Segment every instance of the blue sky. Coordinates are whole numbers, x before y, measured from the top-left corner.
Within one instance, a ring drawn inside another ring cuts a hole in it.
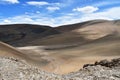
[[[89,20],[100,19],[104,19],[111,20],[120,19],[120,0],[0,0],[0,24],[5,24],[22,23],[36,24],[45,25],[56,26],[70,24],[81,22]]]

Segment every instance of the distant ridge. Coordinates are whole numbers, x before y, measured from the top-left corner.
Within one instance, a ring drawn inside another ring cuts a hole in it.
[[[40,39],[47,36],[57,34],[60,32],[56,30],[51,27],[47,26],[38,25],[28,24],[11,24],[9,25],[0,25],[0,41],[1,41],[5,42],[14,46],[26,46],[27,42],[34,40],[39,38]]]
[[[108,22],[108,20],[105,20],[100,19],[96,20],[86,21],[80,23],[72,24],[64,25],[56,27],[54,28],[57,29],[59,31],[64,32],[73,30],[81,27],[81,28],[85,26],[99,23]]]
[[[47,26],[41,25],[25,24],[16,24],[4,25],[0,25],[0,41],[2,41],[14,46],[19,46],[19,47],[31,45],[29,46],[37,45],[46,44],[50,45],[47,43],[54,44],[59,44],[59,45],[63,43],[70,44],[68,43],[78,42],[78,40],[83,43],[83,42],[87,42],[92,39],[88,39],[90,38],[94,38],[100,36],[104,35],[104,37],[107,32],[109,32],[108,30],[116,32],[115,29],[118,33],[119,31],[117,29],[119,29],[119,27],[115,27],[120,25],[120,20],[115,20],[111,21],[107,20],[101,20],[97,19],[99,20],[92,20],[79,23],[67,25],[59,26],[54,28],[54,27]],[[93,35],[94,34],[96,34],[96,36],[94,35],[95,37],[92,37]],[[110,26],[112,27],[109,27]],[[100,28],[102,29],[99,29]],[[106,32],[105,31],[106,29]],[[84,36],[85,35],[87,36]]]
[[[103,20],[91,20],[93,21],[89,21],[81,23],[74,24],[61,26],[60,27],[56,27],[55,29],[60,32],[62,33],[56,35],[48,36],[40,40],[40,39],[35,40],[31,42],[32,44],[37,45],[63,45],[61,44],[67,45],[82,44],[84,44],[92,41],[93,42],[98,39],[104,38],[110,35],[114,35],[113,34],[119,37],[120,33],[120,26],[119,28],[120,24],[119,26],[120,21],[118,20],[113,21]],[[113,38],[116,36],[112,36]]]

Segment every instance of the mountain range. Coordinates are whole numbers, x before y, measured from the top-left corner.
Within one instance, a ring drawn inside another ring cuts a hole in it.
[[[49,72],[52,72],[60,74],[65,74],[71,72],[78,71],[84,64],[89,63],[94,63],[94,62],[99,60],[106,59],[116,58],[120,57],[120,20],[90,20],[92,21],[88,21],[74,24],[64,25],[56,27],[52,27],[43,25],[23,24],[0,25],[0,56],[10,56],[24,59],[25,60],[30,64],[45,70]]]

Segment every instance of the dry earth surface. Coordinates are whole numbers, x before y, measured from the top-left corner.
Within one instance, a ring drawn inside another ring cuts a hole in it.
[[[103,20],[92,20],[94,21],[89,21],[81,23],[76,24],[66,25],[54,28],[48,26],[30,25],[26,24],[22,25],[19,24],[15,25],[1,25],[0,28],[0,41],[4,41],[0,43],[0,56],[4,57],[8,56],[9,57],[13,57],[25,60],[25,61],[31,65],[35,66],[40,69],[50,72],[61,74],[66,74],[72,72],[78,71],[85,64],[93,63],[100,60],[107,59],[109,60],[113,58],[119,58],[120,56],[120,20],[111,21]],[[9,44],[2,43],[5,42]]]

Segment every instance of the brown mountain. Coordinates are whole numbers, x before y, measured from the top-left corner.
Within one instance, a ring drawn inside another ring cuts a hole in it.
[[[31,42],[31,44],[42,45],[70,45],[83,44],[98,40],[98,39],[102,39],[105,38],[105,39],[109,36],[111,36],[113,37],[111,39],[115,37],[116,36],[112,36],[113,35],[116,35],[118,38],[120,34],[120,26],[119,28],[120,24],[119,26],[120,21],[119,20],[113,21],[97,20],[92,20],[94,21],[89,21],[77,24],[70,25],[58,27],[55,28],[56,30],[61,32],[61,34],[49,36],[42,39],[41,40],[37,39],[36,40]]]
[[[38,67],[50,72],[53,72],[63,74],[75,71],[78,71],[84,64],[93,63],[96,61],[104,59],[109,59],[113,58],[120,57],[120,20],[115,20],[111,21],[105,20],[91,20],[93,21],[88,21],[86,22],[68,25],[65,25],[60,27],[52,28],[50,27],[53,31],[50,32],[51,33],[55,31],[57,34],[56,33],[53,35],[38,37],[38,36],[33,38],[29,37],[31,38],[26,37],[24,41],[24,39],[19,40],[21,41],[12,42],[11,40],[10,44],[17,45],[23,43],[21,44],[26,46],[16,47],[18,49],[15,49],[19,51],[24,55],[28,57],[24,58],[22,59],[24,59],[33,65],[35,65]],[[34,36],[37,35],[44,35],[42,32],[42,34],[37,33],[35,34],[34,32]],[[44,31],[49,34],[49,30],[48,32]],[[8,30],[6,29],[4,28],[4,30]],[[28,33],[28,35],[32,35],[30,34]],[[2,32],[3,30],[0,29]],[[4,40],[7,40],[7,36],[6,39]],[[33,31],[32,34],[33,36]],[[9,38],[12,39],[14,38]]]
[[[78,29],[84,27],[88,25],[91,25],[99,23],[107,22],[109,20],[103,20],[99,19],[101,20],[97,19],[99,20],[95,20],[87,21],[83,22],[74,24],[64,25],[56,27],[54,28],[57,30],[61,32],[65,32],[75,30],[73,29]]]
[[[15,46],[26,46],[28,42],[32,41],[36,39],[40,39],[47,36],[52,35],[60,33],[59,32],[51,27],[47,26],[38,25],[26,24],[12,24],[10,25],[0,25],[0,40],[7,43],[12,45]]]

